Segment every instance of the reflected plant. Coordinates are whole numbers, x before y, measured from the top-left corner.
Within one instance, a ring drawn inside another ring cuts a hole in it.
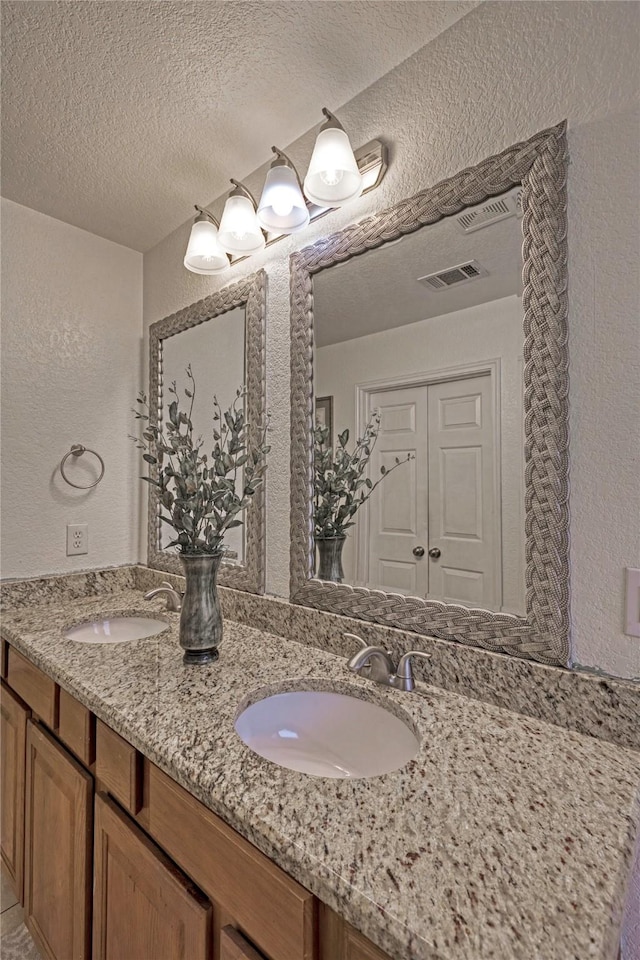
[[[157,468],[156,477],[141,478],[157,488],[161,507],[160,519],[178,534],[168,546],[177,546],[181,554],[222,554],[224,536],[227,530],[240,526],[244,521],[237,516],[245,510],[264,481],[266,457],[271,448],[266,444],[267,423],[262,429],[257,443],[251,444],[249,440],[249,424],[245,417],[244,406],[246,387],[240,386],[229,409],[223,412],[215,394],[213,398],[212,433],[212,449],[210,454],[202,452],[204,439],[194,436],[192,416],[196,392],[195,380],[190,365],[185,369],[189,384],[183,391],[188,403],[188,413],[180,409],[180,397],[174,380],[168,389],[172,397],[167,407],[168,418],[162,426],[150,423],[148,398],[142,391],[137,398],[138,408],[131,411],[143,425],[141,438],[131,436],[144,461]],[[238,481],[242,473],[242,484],[238,492]]]
[[[317,423],[314,432],[314,489],[313,508],[314,536],[316,540],[343,537],[348,529],[355,524],[355,514],[368,500],[382,481],[400,465],[414,458],[410,453],[402,459],[396,457],[394,465],[388,469],[383,465],[380,469],[381,477],[375,482],[365,475],[379,433],[381,417],[379,411],[374,411],[364,430],[362,437],[358,438],[352,451],[347,450],[350,430],[346,429],[339,435],[335,450],[328,445],[330,429]]]

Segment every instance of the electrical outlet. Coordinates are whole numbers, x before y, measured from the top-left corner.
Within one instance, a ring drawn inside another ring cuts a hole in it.
[[[66,552],[67,556],[88,554],[88,524],[84,523],[82,524],[67,524],[67,529]]]

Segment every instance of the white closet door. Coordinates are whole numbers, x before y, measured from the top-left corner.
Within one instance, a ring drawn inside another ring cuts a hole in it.
[[[360,518],[360,544],[357,582],[370,588],[468,606],[501,609],[501,552],[497,444],[492,379],[487,375],[370,393],[368,410],[379,409],[381,416],[380,432],[370,466],[370,479],[377,480],[383,465],[388,469],[410,452],[416,458],[396,469],[378,488]]]
[[[497,497],[494,417],[491,376],[484,376],[432,384],[428,387],[429,535],[428,548],[429,580],[428,599],[499,610],[501,603],[499,502]]]
[[[381,483],[369,502],[368,521],[369,525],[368,548],[363,582],[371,588],[407,595],[425,597],[428,587],[428,568],[425,562],[414,555],[413,548],[426,543],[428,518],[427,421],[427,386],[419,386],[377,392],[369,394],[369,409],[379,409],[381,416],[380,433],[370,464],[370,478],[375,482],[380,476],[381,466],[391,469],[397,456],[402,460],[410,452],[416,458],[401,465]]]

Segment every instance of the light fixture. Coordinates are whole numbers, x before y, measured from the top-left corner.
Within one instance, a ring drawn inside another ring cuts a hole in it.
[[[307,226],[310,216],[295,167],[288,157],[274,145],[271,150],[276,154],[276,159],[272,161],[265,183],[257,213],[258,221],[266,231],[290,234],[297,232]]]
[[[194,206],[199,215],[194,220],[184,260],[184,266],[193,273],[208,275],[220,273],[229,267],[229,260],[219,241],[218,234],[218,223],[210,213],[197,205]]]
[[[219,228],[219,241],[224,250],[231,254],[239,256],[249,255],[257,252],[265,246],[265,238],[256,215],[256,207],[254,198],[246,187],[238,181],[231,179],[234,188],[230,193],[225,205]]]
[[[304,184],[304,193],[311,202],[320,206],[334,208],[342,206],[361,195],[363,188],[363,181],[348,137],[342,126],[335,116],[326,107],[321,111],[328,118],[319,131]]]
[[[230,261],[232,266],[287,235],[296,233],[336,208],[378,187],[385,175],[388,165],[388,152],[384,142],[375,139],[353,151],[346,134],[339,122],[327,108],[322,109],[327,119],[319,133],[303,188],[294,165],[281,149],[272,147],[276,157],[271,164],[257,209],[254,198],[245,185],[231,178],[234,188],[227,197],[220,225],[208,211],[196,205],[199,215],[194,222],[184,262],[185,267],[195,273],[214,274],[226,269]]]

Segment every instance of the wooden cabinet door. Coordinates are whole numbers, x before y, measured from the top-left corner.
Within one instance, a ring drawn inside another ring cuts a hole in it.
[[[224,926],[220,933],[220,947],[219,954],[220,960],[264,960],[264,958],[233,926]]]
[[[125,814],[107,796],[97,795],[95,811],[95,863],[93,941],[93,960],[209,960],[211,940],[211,906],[198,890]]]
[[[26,724],[30,712],[3,682],[1,694],[1,723],[0,728],[2,776],[0,822],[0,848],[2,859],[13,883],[16,896],[22,903],[23,898],[24,834]]]
[[[90,903],[93,781],[90,775],[41,727],[29,721],[27,725],[25,863],[24,902],[25,922],[43,955],[52,960],[87,960],[90,948]]]
[[[319,960],[393,960],[389,956],[323,903],[319,903],[318,920],[319,946]]]
[[[155,766],[147,763],[146,772],[147,827],[151,835],[216,905],[215,928],[223,927],[228,923],[243,930],[264,954],[274,960],[315,960],[315,898],[262,853]]]

